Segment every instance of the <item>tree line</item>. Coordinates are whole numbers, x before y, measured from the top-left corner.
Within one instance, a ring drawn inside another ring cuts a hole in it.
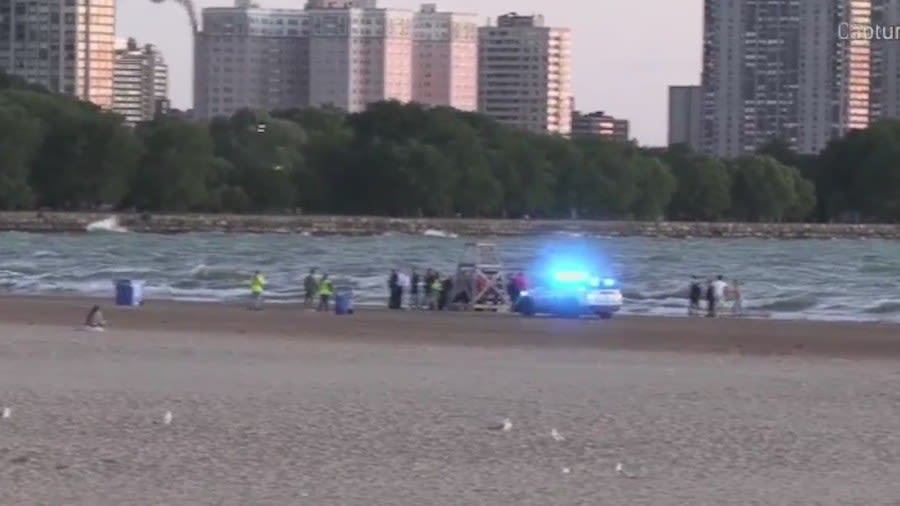
[[[596,138],[566,138],[533,134],[508,128],[480,114],[391,102],[374,103],[364,112],[350,114],[334,109],[310,109],[269,112],[244,111],[205,124],[167,116],[129,128],[118,115],[29,85],[14,77],[0,74],[0,209],[94,210],[100,208],[157,212],[361,214],[406,217],[507,217],[714,221],[821,221],[844,220],[892,222],[900,220],[900,121],[886,121],[833,142],[819,156],[801,157],[776,140],[754,155],[725,160],[696,154],[681,146],[657,150]]]

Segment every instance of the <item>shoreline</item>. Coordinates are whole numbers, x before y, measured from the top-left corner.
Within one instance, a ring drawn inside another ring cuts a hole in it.
[[[214,334],[259,338],[270,337],[313,342],[322,341],[386,345],[455,346],[489,348],[557,348],[760,355],[796,355],[853,358],[900,358],[900,325],[887,323],[793,321],[757,319],[723,319],[622,316],[609,320],[575,320],[480,313],[395,311],[383,309],[360,309],[352,315],[339,317],[331,313],[308,312],[298,305],[281,304],[268,306],[262,312],[248,311],[243,305],[149,300],[144,306],[132,308],[104,304],[103,308],[109,327],[107,334],[118,332],[146,332]],[[0,325],[79,328],[89,308],[100,300],[86,297],[19,297],[1,296],[0,301]]]
[[[900,225],[880,224],[729,223],[689,222],[641,222],[633,221],[458,219],[421,219],[353,216],[162,214],[47,212],[0,212],[0,232],[53,233],[85,233],[89,224],[115,217],[119,225],[132,232],[158,234],[178,234],[196,232],[297,234],[316,236],[368,236],[392,233],[419,235],[426,234],[469,237],[513,237],[559,233],[609,237],[641,237],[683,239],[694,238],[713,238],[730,239],[753,238],[791,240],[814,239],[871,239],[900,240]]]

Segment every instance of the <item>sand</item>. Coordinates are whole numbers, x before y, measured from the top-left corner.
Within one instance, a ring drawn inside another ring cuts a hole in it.
[[[107,309],[111,328],[102,334],[75,330],[91,302],[83,299],[0,299],[0,406],[11,407],[11,417],[0,420],[0,505],[405,505],[758,504],[888,505],[900,498],[899,364],[900,332],[896,326],[695,319],[616,319],[606,322],[368,311],[348,317],[305,313],[297,308],[273,308],[257,313],[235,307],[195,304],[151,303],[139,309]],[[486,428],[503,416],[514,422],[508,433]],[[162,424],[166,410],[174,413],[171,425]],[[566,440],[557,442],[550,434],[555,427]]]

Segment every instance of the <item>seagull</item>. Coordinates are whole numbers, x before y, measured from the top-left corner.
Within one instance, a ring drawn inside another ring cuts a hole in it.
[[[556,428],[551,429],[551,436],[555,441],[560,442],[565,440],[565,438],[560,434]]]
[[[11,408],[8,407],[4,407],[2,411],[2,415],[0,415],[1,418],[2,416],[2,419],[7,419],[11,417]]]
[[[168,425],[172,423],[173,419],[173,415],[171,411],[166,411],[163,418],[163,424]]]
[[[507,431],[511,430],[512,426],[512,422],[511,422],[510,418],[505,418],[498,423],[490,425],[488,428],[492,430],[498,430]]]
[[[637,476],[628,472],[624,469],[624,466],[620,461],[616,466],[615,470],[617,474],[620,474],[628,478],[636,478]]]

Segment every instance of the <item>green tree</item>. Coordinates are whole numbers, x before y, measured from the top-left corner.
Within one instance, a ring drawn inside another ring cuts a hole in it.
[[[37,119],[29,115],[25,109],[0,94],[0,209],[11,210],[27,209],[33,205],[35,198],[29,182],[29,163],[41,141],[41,125]]]

